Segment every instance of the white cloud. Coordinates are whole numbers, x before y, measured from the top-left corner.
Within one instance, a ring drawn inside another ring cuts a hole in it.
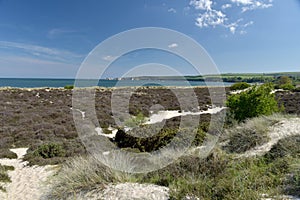
[[[253,3],[253,0],[231,0],[232,3],[243,4],[244,5],[248,5]]]
[[[247,23],[242,26],[245,27],[245,28],[254,24],[254,23],[255,22],[251,21]]]
[[[221,11],[213,10],[209,10],[205,12],[200,14],[199,15],[196,19],[196,25],[202,28],[203,27],[213,26],[214,27],[218,25],[223,25],[227,19],[225,13],[224,15]]]
[[[232,26],[230,27],[229,28],[230,31],[233,35],[235,33],[236,29],[236,27]]]
[[[231,0],[232,3],[236,3],[238,6],[240,5],[244,6],[242,8],[242,12],[245,12],[249,10],[262,9],[268,8],[272,6],[273,4],[272,5],[273,0]]]
[[[190,3],[191,6],[194,6],[195,9],[204,10],[211,10],[212,0],[191,0]]]
[[[249,10],[262,9],[271,7],[273,0],[230,0],[230,3],[223,4],[219,5],[219,1],[215,0],[190,0],[189,6],[195,9],[197,14],[195,25],[201,28],[208,27],[214,27],[218,26],[223,27],[229,30],[233,35],[237,32],[241,34],[245,34],[246,32],[244,29],[248,27],[254,23],[253,21],[244,21],[242,18],[234,19],[233,14],[229,13],[227,9],[232,7],[240,9],[242,14],[243,13]]]
[[[102,59],[106,61],[114,61],[112,60],[116,59],[116,57],[111,55],[105,55],[107,56],[103,56]]]
[[[242,35],[246,34],[247,32],[245,30],[241,30],[239,33]]]
[[[174,48],[178,47],[178,44],[177,43],[173,43],[169,45],[168,44],[168,48]]]
[[[73,63],[78,60],[83,58],[84,56],[85,55],[80,55],[69,51],[56,49],[54,48],[50,48],[37,45],[13,42],[5,41],[0,41],[0,49],[3,48],[15,50],[17,50],[31,55],[40,57],[45,58],[51,60],[61,61],[67,63]]]
[[[167,10],[169,11],[168,12],[176,13],[177,12],[176,9],[172,8],[171,8]]]
[[[273,6],[273,4],[271,3],[266,3],[259,1],[253,1],[255,2],[251,2],[253,3],[247,6],[242,7],[242,12],[245,12],[250,10],[263,9],[268,8]],[[268,1],[271,2],[273,1]]]
[[[187,6],[183,8],[183,13],[184,15],[188,15],[190,13],[191,7],[189,6]]]
[[[74,30],[67,29],[61,28],[56,28],[49,30],[47,34],[47,37],[51,39],[57,38],[60,37],[68,35],[66,36],[68,36],[76,34],[78,34],[81,32]]]
[[[225,4],[221,6],[221,9],[224,10],[232,7],[232,5],[230,4]]]

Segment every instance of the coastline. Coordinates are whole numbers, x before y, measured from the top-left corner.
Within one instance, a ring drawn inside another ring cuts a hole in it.
[[[35,90],[43,90],[47,89],[52,90],[71,90],[71,91],[75,89],[75,90],[88,89],[108,90],[126,89],[130,88],[137,89],[189,89],[194,88],[192,89],[203,88],[228,88],[231,86],[225,85],[223,86],[132,86],[112,87],[104,87],[100,86],[82,87],[74,87],[74,89],[66,89],[63,87],[14,87],[6,86],[0,87],[0,90],[30,90],[28,91]]]

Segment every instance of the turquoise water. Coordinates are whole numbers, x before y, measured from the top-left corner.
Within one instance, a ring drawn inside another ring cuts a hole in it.
[[[170,80],[155,80],[151,81],[147,80],[120,80],[122,81],[114,80],[99,80],[98,86],[104,87],[108,87],[139,86],[190,86],[188,85],[195,86],[224,86],[222,85],[228,86],[232,84],[227,82],[212,82],[194,81]],[[25,88],[48,87],[63,87],[67,85],[74,85],[74,79],[31,79],[25,78],[27,79],[21,78],[0,78],[0,87],[10,87]],[[94,86],[97,84],[93,84],[97,81],[89,80],[81,80],[79,85],[85,87],[90,86]]]

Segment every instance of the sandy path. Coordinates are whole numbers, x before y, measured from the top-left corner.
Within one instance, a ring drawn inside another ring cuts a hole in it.
[[[96,190],[90,191],[84,194],[82,194],[76,197],[76,200],[96,200],[100,199],[111,200],[162,200],[168,200],[169,198],[169,189],[166,187],[150,184],[128,183],[120,183],[118,184],[114,184],[108,185],[106,189],[103,190],[105,191],[98,191]],[[70,198],[68,200],[72,200],[75,198]]]
[[[0,200],[38,200],[47,188],[45,183],[43,184],[49,176],[53,174],[55,170],[52,170],[54,166],[46,166],[42,167],[36,166],[31,166],[33,167],[26,166],[27,162],[24,162],[20,159],[26,154],[27,148],[20,148],[16,149],[10,149],[18,155],[18,159],[0,159],[0,163],[3,165],[15,166],[15,170],[8,172],[12,182],[8,184],[6,184],[6,188],[7,192],[0,192]]]
[[[193,115],[210,114],[215,114],[220,112],[225,109],[227,108],[225,107],[211,107],[213,108],[208,108],[208,110],[204,111],[193,112],[187,111],[189,112],[182,112],[179,110],[174,110],[170,111],[166,110],[162,111],[158,111],[158,113],[154,114],[153,113],[145,124],[153,124],[161,122],[164,120],[170,119],[176,117],[189,115]]]
[[[296,135],[300,135],[300,118],[292,118],[288,119],[284,119],[274,126],[269,133],[270,140],[269,142],[248,151],[238,156],[245,157],[247,157],[259,155],[262,155],[270,150],[274,144],[275,144],[281,139],[291,136]]]

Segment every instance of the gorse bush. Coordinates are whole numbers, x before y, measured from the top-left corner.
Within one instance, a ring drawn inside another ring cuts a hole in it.
[[[60,157],[61,157],[65,155],[65,151],[61,145],[57,143],[50,143],[46,144],[43,144],[39,146],[38,147],[34,152],[33,155],[47,159],[47,158]]]
[[[230,90],[242,90],[250,87],[251,85],[245,82],[240,82],[236,83],[230,86]]]
[[[234,118],[239,121],[242,121],[248,118],[256,117],[262,115],[271,115],[272,113],[280,111],[278,104],[275,98],[275,94],[271,93],[274,88],[271,83],[267,83],[260,86],[255,86],[248,90],[240,93],[241,94],[236,94],[229,96],[226,105],[230,108],[230,112],[232,113]]]
[[[64,89],[74,89],[74,86],[72,85],[68,85],[64,86]]]

